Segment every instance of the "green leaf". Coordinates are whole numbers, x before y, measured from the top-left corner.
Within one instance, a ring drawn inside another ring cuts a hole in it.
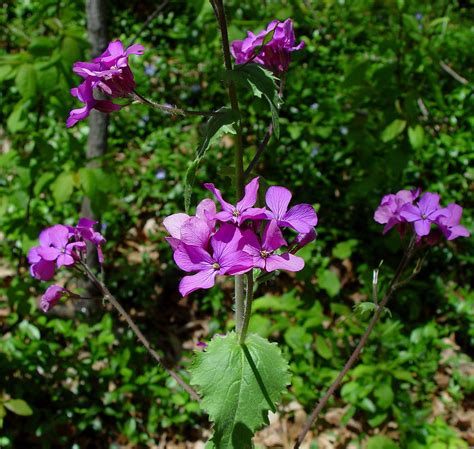
[[[280,296],[276,296],[268,294],[262,297],[258,298],[253,301],[252,306],[253,311],[262,310],[285,311],[291,311],[295,310],[300,302],[295,296],[295,291],[291,291]]]
[[[378,414],[368,420],[369,425],[372,427],[376,427],[380,425],[381,423],[385,421],[388,415],[387,413],[381,413],[383,414]]]
[[[358,314],[363,315],[371,313],[374,313],[377,307],[375,303],[369,302],[360,302],[354,306],[354,311]]]
[[[4,406],[9,410],[14,413],[21,416],[29,416],[33,414],[33,412],[29,405],[23,400],[19,399],[12,399],[5,402],[4,401]]]
[[[404,120],[396,119],[387,126],[383,131],[381,135],[381,139],[384,143],[388,142],[392,140],[400,134],[402,133],[406,126],[406,121]]]
[[[56,43],[54,39],[43,36],[38,36],[33,38],[28,48],[28,50],[32,55],[37,56],[49,56],[52,52],[56,46]]]
[[[316,350],[319,355],[325,359],[328,360],[332,358],[333,354],[332,350],[328,343],[326,339],[320,335],[316,335]]]
[[[0,82],[2,82],[11,79],[15,76],[16,73],[15,68],[9,65],[1,65],[0,68]]]
[[[214,425],[214,433],[210,447],[218,449],[250,449],[252,445],[252,435],[264,424],[268,424],[268,410],[275,411],[275,407],[289,381],[288,365],[277,346],[254,334],[248,336],[245,345],[239,345],[237,334],[231,333],[224,337],[216,337],[210,343],[206,351],[197,353],[191,368],[191,382],[202,396],[201,406],[208,414]]]
[[[41,336],[39,329],[35,326],[29,322],[25,320],[23,320],[19,325],[19,329],[29,338],[32,340],[38,340],[42,337]]]
[[[240,84],[251,88],[254,95],[259,98],[265,97],[269,104],[272,116],[273,133],[278,140],[280,134],[279,121],[279,116],[278,112],[281,100],[278,94],[278,90],[275,81],[276,79],[271,72],[256,64],[247,64],[238,66],[232,71],[229,73],[229,77],[236,82]]]
[[[378,436],[371,437],[367,442],[367,449],[398,449],[398,446],[389,438],[385,436],[381,435],[376,435]]]
[[[333,256],[342,260],[348,258],[352,255],[353,249],[355,249],[358,243],[358,241],[354,239],[351,239],[346,241],[338,243],[333,249],[332,254]]]
[[[297,326],[291,326],[285,331],[284,338],[286,343],[296,352],[300,354],[304,352],[305,346],[309,346],[312,342],[312,338],[310,334],[306,332],[305,328]]]
[[[337,295],[340,290],[340,282],[338,276],[332,271],[327,269],[325,270],[318,270],[318,283],[320,287],[327,292],[329,296],[333,297]]]
[[[15,106],[12,112],[9,116],[7,120],[7,126],[8,130],[12,133],[16,133],[25,129],[28,124],[27,116],[27,112],[28,108],[30,102],[28,101],[20,100]]]
[[[28,63],[20,66],[17,75],[15,79],[15,83],[21,95],[25,99],[31,99],[35,97],[37,92],[37,87],[36,72],[35,68],[32,64]]]
[[[235,133],[234,128],[230,126],[239,120],[239,114],[231,108],[223,107],[217,111],[219,114],[211,116],[211,117],[206,124],[204,132],[204,138],[198,147],[196,151],[198,158],[202,158],[210,146],[214,143],[225,133]]]
[[[424,130],[422,126],[421,125],[417,125],[414,127],[409,127],[408,130],[408,135],[410,143],[413,149],[418,149],[422,147],[424,143]]]
[[[58,177],[51,185],[53,196],[57,204],[63,203],[68,200],[71,196],[73,191],[74,183],[74,174],[71,172],[66,172],[59,175]]]
[[[374,390],[374,395],[377,400],[377,404],[380,408],[385,409],[389,408],[392,404],[394,400],[394,393],[390,384],[385,382],[376,387]]]

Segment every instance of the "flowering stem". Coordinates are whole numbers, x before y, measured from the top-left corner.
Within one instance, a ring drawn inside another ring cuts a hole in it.
[[[236,201],[238,201],[244,196],[244,186],[245,180],[244,176],[243,155],[243,144],[241,123],[240,120],[235,124],[236,136],[235,165],[235,179]],[[218,21],[221,34],[224,62],[227,71],[231,71],[233,68],[229,44],[228,32],[224,8],[222,0],[210,0],[215,11]],[[236,331],[240,334],[243,324],[244,312],[244,284],[242,276],[235,276],[235,315]],[[238,102],[236,86],[233,80],[228,80],[228,93],[231,107],[240,117],[240,111]]]
[[[316,406],[307,421],[304,427],[298,437],[293,449],[298,449],[302,443],[306,435],[312,426],[316,423],[319,414],[325,406],[328,401],[340,384],[347,373],[352,367],[358,358],[372,331],[379,319],[387,303],[393,294],[400,286],[399,280],[407,266],[413,255],[417,236],[413,236],[406,250],[382,300],[377,306],[374,314],[367,328],[357,346],[345,364],[343,368],[322,398]]]
[[[151,107],[173,115],[190,116],[212,116],[219,115],[221,112],[205,111],[201,111],[187,110],[179,108],[174,106],[161,104],[148,99],[139,94],[135,90],[131,95],[133,100],[141,103]]]
[[[167,367],[158,353],[152,348],[150,343],[140,330],[136,324],[114,296],[110,292],[106,286],[99,280],[85,263],[80,260],[79,261],[85,273],[89,279],[97,288],[102,294],[104,299],[110,302],[113,306],[125,320],[140,341],[150,354],[165,370],[185,391],[189,393],[192,398],[196,400],[200,399],[196,391],[189,385],[172,369]]]
[[[246,276],[247,280],[245,302],[244,309],[244,313],[241,331],[240,332],[239,343],[244,345],[248,329],[251,313],[254,286],[253,288],[253,272],[251,271]]]

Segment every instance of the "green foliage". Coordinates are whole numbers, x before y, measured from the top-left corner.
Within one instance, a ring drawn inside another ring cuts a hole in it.
[[[268,423],[267,413],[274,410],[289,380],[288,366],[277,346],[256,335],[249,335],[244,345],[239,344],[237,333],[231,333],[224,337],[217,337],[212,340],[205,352],[197,353],[191,369],[192,376],[191,382],[202,396],[201,405],[214,424],[214,433],[211,447],[218,449],[244,449],[252,447],[252,437],[256,430]]]

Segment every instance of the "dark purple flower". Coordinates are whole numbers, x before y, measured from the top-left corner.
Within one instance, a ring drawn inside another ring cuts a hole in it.
[[[411,191],[407,190],[401,190],[395,194],[388,194],[383,197],[379,206],[374,214],[374,220],[381,224],[385,224],[383,232],[384,234],[396,225],[406,222],[404,218],[400,216],[400,212],[405,204],[412,204],[417,199],[420,194],[420,189]]]
[[[79,87],[71,89],[71,94],[79,99],[85,105],[81,108],[71,110],[66,123],[68,127],[72,127],[79,121],[84,119],[89,116],[91,110],[96,109],[102,112],[107,113],[121,109],[120,105],[115,104],[108,100],[96,100],[93,95],[92,82],[91,80],[85,80]]]
[[[220,191],[211,183],[204,184],[204,187],[212,192],[221,205],[223,210],[215,215],[213,218],[222,222],[231,222],[236,224],[239,226],[246,220],[256,220],[266,218],[266,211],[262,208],[253,208],[257,200],[257,194],[259,186],[258,181],[258,176],[246,184],[244,197],[234,206],[227,202],[223,199]]]
[[[291,52],[304,48],[304,41],[295,46],[295,37],[293,29],[293,23],[290,18],[282,22],[275,20],[269,23],[266,29],[255,35],[249,31],[245,39],[232,42],[231,51],[236,61],[236,64],[243,64],[252,61],[262,65],[276,73],[281,73],[287,70],[291,59]],[[270,41],[264,44],[265,39],[269,34],[271,37]]]
[[[280,254],[276,254],[275,251],[287,245],[275,220],[271,220],[267,225],[264,231],[261,244],[256,234],[249,230],[244,231],[243,236],[243,243],[244,241],[243,251],[251,255],[253,259],[254,268],[259,268],[265,271],[270,272],[277,270],[284,270],[292,272],[300,271],[304,266],[304,260],[301,258],[289,253]]]
[[[288,206],[291,200],[292,196],[291,192],[287,188],[276,186],[271,186],[266,193],[266,203],[270,211],[266,211],[266,217],[270,220],[276,220],[279,227],[290,227],[301,233],[309,233],[317,225],[318,221],[317,215],[313,207],[309,204],[299,204],[294,206],[288,210]]]
[[[441,216],[447,216],[450,214],[444,209],[440,209],[439,204],[440,199],[439,195],[428,192],[426,192],[416,205],[408,203],[403,206],[400,212],[400,216],[406,220],[407,222],[414,223],[415,232],[420,237],[427,236],[430,232],[431,224],[436,222],[437,219]]]
[[[189,294],[198,289],[207,289],[214,286],[216,276],[228,274],[232,275],[245,273],[253,268],[253,261],[251,256],[241,250],[242,242],[242,232],[236,227],[229,224],[224,224],[214,236],[210,239],[211,253],[198,246],[192,246],[181,242],[174,253],[174,259],[177,265],[183,270],[187,272],[197,272],[196,274],[182,278],[179,287],[180,293],[184,296]]]
[[[69,296],[70,292],[62,287],[57,285],[50,285],[46,290],[41,299],[40,304],[40,308],[45,312],[47,312],[56,305],[63,296]]]
[[[459,237],[469,237],[470,233],[464,226],[460,225],[463,209],[462,207],[454,203],[450,203],[445,209],[448,214],[444,216],[441,215],[437,218],[436,222],[444,236],[449,240],[453,240]]]
[[[42,231],[39,237],[40,246],[31,248],[28,255],[29,264],[31,262],[30,272],[32,276],[42,280],[49,280],[53,277],[55,265],[58,267],[75,265],[78,257],[76,251],[84,251],[86,248],[84,242],[69,242],[72,235],[68,227],[61,225],[56,225]]]

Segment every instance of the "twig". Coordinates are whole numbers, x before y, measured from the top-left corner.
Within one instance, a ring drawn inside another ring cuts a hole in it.
[[[266,133],[259,146],[252,160],[249,164],[247,168],[244,173],[244,177],[247,178],[251,174],[258,162],[261,156],[265,150],[271,137],[273,133],[273,124],[271,123],[268,127]]]
[[[201,111],[187,110],[179,108],[174,106],[161,104],[148,99],[139,94],[135,90],[131,95],[132,99],[146,105],[150,106],[154,108],[173,115],[190,116],[215,116],[221,114],[221,112],[205,111]]]
[[[132,38],[129,42],[128,45],[129,46],[133,44],[141,34],[148,26],[153,19],[166,7],[169,2],[169,0],[164,0],[147,19],[139,30]]]
[[[298,449],[304,440],[306,435],[312,426],[316,423],[319,414],[335,391],[339,386],[342,380],[358,358],[370,335],[387,303],[400,284],[398,282],[412,256],[416,240],[414,236],[410,242],[398,267],[395,274],[390,283],[386,293],[382,301],[377,307],[375,312],[367,328],[357,346],[347,361],[343,368],[315,408],[308,419],[304,427],[298,436],[294,449]]]
[[[200,399],[196,391],[190,386],[172,369],[166,366],[161,357],[151,346],[150,342],[149,342],[129,315],[114,296],[110,292],[104,284],[100,281],[83,261],[79,260],[79,262],[90,280],[102,294],[105,300],[109,301],[112,305],[126,321],[137,337],[153,358],[163,367],[170,376],[178,382],[185,391],[189,393],[192,398],[196,400]]]
[[[464,85],[470,84],[469,83],[469,81],[465,78],[460,75],[456,72],[448,65],[444,62],[440,60],[440,65],[442,69],[457,81]]]

